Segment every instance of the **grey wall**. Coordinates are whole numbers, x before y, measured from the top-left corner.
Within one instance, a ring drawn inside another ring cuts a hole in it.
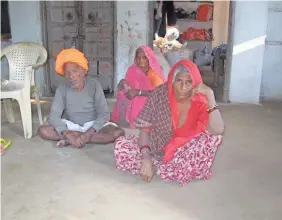
[[[230,79],[230,86],[229,99],[231,102],[252,103],[259,103],[260,99],[260,91],[262,74],[265,45],[266,30],[268,10],[268,2],[254,1],[237,1],[234,6],[235,11],[234,12],[233,49]]]
[[[12,39],[12,43],[19,42],[34,42],[42,44],[41,20],[40,13],[40,1],[9,1],[9,9],[11,29]],[[44,73],[43,68],[41,68],[35,71],[35,79],[37,88],[42,92],[44,89]]]
[[[282,23],[282,2],[273,2],[268,2],[268,15],[267,34],[265,50],[264,54],[263,71],[262,81],[261,88],[261,98],[265,100],[282,100]]]

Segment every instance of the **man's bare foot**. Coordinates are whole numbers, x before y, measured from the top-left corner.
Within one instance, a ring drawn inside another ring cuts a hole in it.
[[[59,141],[58,141],[56,145],[58,147],[64,147],[68,145],[69,145],[68,141],[64,139]]]

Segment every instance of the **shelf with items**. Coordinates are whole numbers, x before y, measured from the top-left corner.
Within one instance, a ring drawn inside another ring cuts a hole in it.
[[[186,18],[177,18],[177,22],[178,21],[182,22],[181,21],[185,22],[183,21],[188,22],[192,22],[207,23],[212,23],[213,21],[214,20],[202,21],[196,19]]]
[[[204,47],[207,47],[210,52],[212,48],[213,33],[212,35],[213,21],[213,1],[174,1],[177,15],[177,26],[179,30],[180,34],[180,38],[179,39],[181,43],[186,43],[187,47],[192,50],[200,50]],[[206,7],[207,12],[206,17],[204,16],[199,17],[199,13],[203,12],[203,7]],[[208,6],[203,5],[209,5]]]
[[[211,54],[212,50],[212,41],[198,40],[181,40],[181,43],[185,43],[187,46],[187,48],[193,51],[195,51],[201,49],[205,47],[207,47],[208,50]]]
[[[204,22],[195,20],[194,21],[186,19],[180,19],[182,20],[177,20],[177,25],[180,32],[184,32],[188,30],[187,29],[191,27],[201,29],[211,29],[213,25],[213,22],[211,21]]]

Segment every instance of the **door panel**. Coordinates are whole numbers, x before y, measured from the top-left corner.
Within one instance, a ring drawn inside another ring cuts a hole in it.
[[[88,76],[97,78],[98,77],[98,73],[97,68],[98,68],[97,63],[97,61],[88,60],[90,61],[88,63],[89,67]]]
[[[90,43],[88,44],[84,44],[84,53],[86,57],[90,60],[94,60],[97,59],[98,52],[97,47],[97,43],[93,42],[92,41],[90,45]]]
[[[99,28],[100,27],[84,27],[85,31],[85,40],[88,42],[96,42],[98,38]]]
[[[48,2],[48,5],[52,7],[74,7],[76,6],[76,2],[74,1],[52,1]]]
[[[105,59],[110,60],[112,59],[111,54],[113,53],[112,48],[112,44],[111,46],[110,42],[99,42],[97,46],[98,55],[97,58],[100,59]]]
[[[98,31],[97,40],[100,41],[111,41],[113,40],[112,35],[113,35],[112,31],[112,27],[110,26],[101,26],[103,27],[99,27]]]
[[[56,88],[60,83],[64,82],[64,77],[60,76],[55,71],[55,60],[57,55],[62,49],[72,47],[72,45],[77,44],[78,28],[77,3],[73,1],[66,2],[66,1],[62,2],[58,1],[46,1],[45,6],[46,6],[47,24],[47,28],[48,50],[49,54],[48,58],[50,79],[51,83],[51,87],[54,93]]]
[[[114,11],[113,2],[103,1],[98,2],[96,1],[46,1],[47,27],[49,59],[49,70],[51,86],[54,91],[60,82],[64,81],[64,78],[55,73],[54,67],[56,56],[62,49],[67,48],[74,47],[84,52],[89,64],[89,70],[88,75],[96,78],[101,84],[104,90],[113,90],[113,49],[114,45],[113,32],[113,19]]]
[[[95,8],[91,7],[87,8],[85,6],[84,10],[84,14],[83,19],[84,22],[90,24],[105,23],[109,23],[111,24],[113,19],[112,8],[108,8],[104,7],[100,8]],[[91,2],[87,2],[90,4],[91,4]]]
[[[95,74],[89,71],[89,75],[94,75],[96,79],[100,82],[104,90],[113,90],[113,66],[114,62],[113,51],[114,44],[113,33],[113,19],[114,11],[113,2],[94,2],[89,1],[84,3],[82,8],[83,14],[83,23],[82,28],[85,35],[85,41],[83,42],[83,46],[87,52],[87,56],[89,60],[96,63],[98,69]]]
[[[99,75],[105,75],[110,76],[113,71],[113,67],[112,63],[113,65],[112,61],[99,61]]]

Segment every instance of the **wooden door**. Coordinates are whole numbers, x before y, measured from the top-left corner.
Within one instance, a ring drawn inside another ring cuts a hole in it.
[[[77,8],[78,4],[74,1],[46,1],[47,30],[48,52],[48,65],[49,63],[48,69],[50,76],[50,84],[53,93],[57,86],[65,80],[64,77],[58,75],[55,71],[55,64],[56,56],[59,52],[61,50],[65,48],[75,47],[77,43],[78,37],[77,39],[78,33],[78,24],[79,26]]]
[[[61,49],[74,47],[84,52],[89,62],[89,76],[97,79],[101,84],[104,90],[113,90],[113,66],[114,60],[113,49],[114,45],[113,36],[113,27],[114,11],[113,2],[100,2],[94,1],[90,2],[72,1],[46,1],[47,31],[48,48],[49,56],[48,62],[49,66],[50,82],[52,92],[54,92],[58,85],[65,80],[63,77],[55,73],[54,67],[56,56]]]
[[[93,76],[99,81],[102,86],[104,90],[113,90],[113,76],[114,52],[113,50],[114,46],[113,31],[114,15],[114,11],[113,2],[109,2],[85,1],[82,6],[82,12],[83,16],[82,23],[82,32],[85,37],[83,44],[83,49],[87,58],[89,62],[89,76]]]

